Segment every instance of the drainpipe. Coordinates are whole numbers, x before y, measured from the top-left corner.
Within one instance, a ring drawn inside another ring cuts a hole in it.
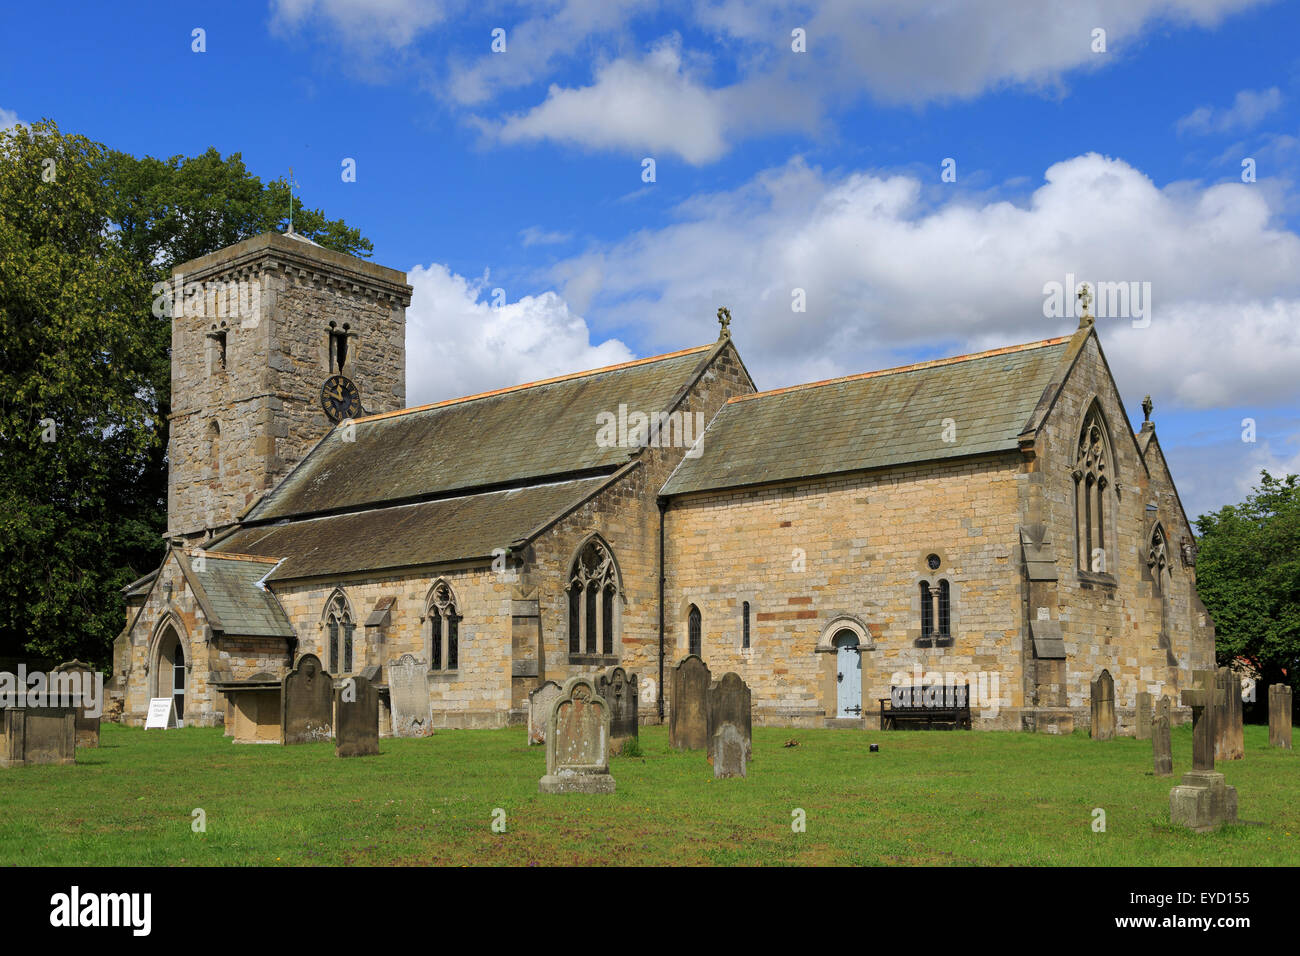
[[[658,718],[662,725],[665,711],[664,698],[665,636],[665,611],[664,607],[665,591],[665,515],[667,500],[662,496],[657,496],[657,503],[659,514],[659,546],[658,561],[659,567],[658,584],[659,632],[659,675],[657,702]]]

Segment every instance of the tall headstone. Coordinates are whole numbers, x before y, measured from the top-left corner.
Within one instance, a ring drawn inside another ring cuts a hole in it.
[[[712,682],[708,690],[707,701],[708,760],[713,761],[715,757],[714,744],[716,735],[723,724],[730,723],[735,727],[742,737],[746,762],[752,759],[752,725],[751,692],[744,680],[735,672],[728,672],[717,681]]]
[[[546,737],[546,727],[552,705],[555,699],[560,695],[561,687],[552,680],[547,680],[529,693],[528,720],[528,742],[530,746],[544,744]]]
[[[1143,740],[1152,738],[1152,694],[1148,692],[1137,692],[1136,697],[1135,720],[1135,729],[1136,739]]]
[[[1240,680],[1229,667],[1220,667],[1216,674],[1216,699],[1220,700],[1216,706],[1214,715],[1215,739],[1215,756],[1217,760],[1235,760],[1244,758],[1244,737],[1242,691]]]
[[[1169,698],[1162,695],[1157,706],[1151,734],[1153,753],[1154,772],[1156,776],[1171,776],[1173,771]]]
[[[709,740],[715,779],[737,777],[745,777],[747,773],[747,740],[738,727],[728,720],[719,725]]]
[[[392,716],[392,732],[394,737],[427,737],[432,732],[431,704],[428,689],[428,670],[426,664],[409,654],[404,654],[386,667]]]
[[[1108,670],[1103,670],[1097,679],[1091,682],[1091,738],[1098,740],[1112,740],[1115,735],[1116,722],[1113,680]]]
[[[608,703],[611,719],[611,744],[617,753],[624,741],[638,737],[638,686],[636,674],[628,675],[622,667],[616,666],[599,675],[596,680],[597,693]]]
[[[344,679],[336,690],[334,703],[336,719],[335,735],[336,757],[362,756],[378,754],[379,726],[379,696],[370,680],[360,675]]]
[[[610,712],[607,704],[596,692],[594,683],[587,677],[571,677],[566,682],[559,696],[554,700],[548,720],[546,739],[547,774],[539,780],[539,790],[544,793],[615,793],[615,782],[609,771]]]
[[[1274,684],[1269,687],[1269,742],[1271,747],[1292,749],[1292,712],[1293,690],[1288,684]]]
[[[76,700],[71,702],[76,709],[75,723],[76,727],[76,746],[96,749],[99,745],[101,715],[89,716],[86,712],[89,707],[95,673],[90,665],[75,659],[54,668],[53,675],[75,675],[76,683]],[[98,704],[101,709],[105,701],[99,699]]]
[[[707,695],[711,680],[711,674],[708,667],[698,655],[689,655],[676,666],[673,673],[671,706],[669,723],[670,743],[675,749],[690,750],[708,750],[708,713]]]
[[[333,680],[313,653],[301,657],[293,669],[283,677],[281,687],[281,743],[288,745],[328,740],[333,734]]]
[[[75,710],[71,707],[16,707],[0,709],[0,769],[39,764],[75,765],[76,732],[75,727]]]
[[[1235,823],[1237,819],[1237,793],[1234,787],[1226,786],[1223,774],[1214,770],[1216,734],[1214,724],[1215,711],[1223,705],[1224,689],[1218,685],[1217,674],[1212,670],[1199,670],[1194,672],[1195,687],[1182,691],[1182,702],[1193,709],[1193,770],[1183,775],[1182,784],[1171,790],[1170,801],[1171,821],[1200,833],[1215,830],[1225,822]]]

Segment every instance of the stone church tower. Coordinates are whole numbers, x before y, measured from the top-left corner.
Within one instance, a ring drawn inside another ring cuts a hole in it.
[[[249,506],[286,476],[337,421],[405,407],[405,312],[412,294],[404,273],[327,249],[294,234],[265,233],[174,268],[172,286],[172,410],[170,430],[167,539],[179,544],[199,544],[232,525]]]

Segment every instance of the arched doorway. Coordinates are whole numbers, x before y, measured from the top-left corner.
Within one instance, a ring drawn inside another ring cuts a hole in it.
[[[862,714],[862,683],[861,656],[859,652],[859,636],[850,628],[843,628],[836,632],[832,640],[832,645],[835,649],[837,674],[837,718],[859,719]]]
[[[178,726],[183,726],[185,711],[188,672],[184,648],[174,628],[170,624],[160,638],[157,647],[157,656],[154,667],[155,685],[153,696],[159,697],[172,696],[175,703]]]

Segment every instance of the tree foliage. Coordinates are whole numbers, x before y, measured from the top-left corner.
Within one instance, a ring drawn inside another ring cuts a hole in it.
[[[74,656],[107,665],[112,641],[126,623],[121,588],[159,564],[165,520],[167,419],[170,409],[170,319],[153,315],[151,288],[176,265],[269,230],[287,229],[290,190],[283,179],[264,184],[247,171],[238,153],[223,159],[214,148],[194,158],[138,159],[61,130],[50,120],[0,131],[0,658],[23,656],[54,661]],[[294,208],[294,230],[324,246],[355,255],[368,255],[373,246],[355,229],[316,210]]]
[[[1197,590],[1215,622],[1218,663],[1224,665],[1241,656],[1260,667],[1260,687],[1277,681],[1295,685],[1300,662],[1300,476],[1276,477],[1263,470],[1260,483],[1242,503],[1200,516],[1196,522],[1200,539],[1197,560]]]

